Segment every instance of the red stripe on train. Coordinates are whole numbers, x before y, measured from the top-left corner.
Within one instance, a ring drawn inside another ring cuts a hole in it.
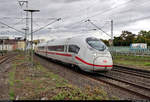
[[[53,52],[44,52],[50,54],[56,54]]]
[[[112,65],[97,65],[89,63],[76,56],[75,58],[80,61],[84,63],[85,64],[97,67],[112,67]]]
[[[57,55],[66,56],[71,57],[73,55],[69,54],[60,53],[50,52],[41,51],[39,52],[44,52],[44,53]]]
[[[112,65],[97,65],[89,63],[83,60],[77,56],[75,56],[75,58],[83,63],[91,66],[100,67],[112,67]],[[40,52],[44,52],[45,53],[58,55],[70,57],[73,56],[71,54],[67,54],[59,53],[51,52],[39,51]]]
[[[65,54],[61,53],[56,53],[56,55],[66,56],[71,57],[73,55],[69,54]]]

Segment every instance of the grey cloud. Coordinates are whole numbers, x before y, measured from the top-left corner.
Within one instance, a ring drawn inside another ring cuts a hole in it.
[[[88,19],[90,19],[97,25],[100,27],[104,25],[103,29],[108,32],[110,31],[110,24],[109,22],[105,24],[105,21],[108,20],[113,19],[114,21],[114,30],[119,32],[125,28],[126,28],[131,24],[135,23],[144,19],[149,20],[150,15],[149,13],[150,9],[149,4],[150,4],[149,0],[131,0],[127,3],[125,3],[122,5],[118,4],[114,9],[112,9],[114,5],[121,2],[125,2],[127,0],[29,0],[29,8],[32,9],[38,9],[41,11],[37,13],[34,13],[34,30],[38,29],[43,26],[54,20],[46,19],[43,18],[62,18],[62,20],[45,28],[45,29],[35,33],[35,37],[38,35],[60,32],[72,32],[71,34],[84,30],[90,30],[95,28],[91,25],[84,22],[82,22],[88,18],[86,17],[92,17]],[[25,13],[22,10],[26,8],[24,7],[21,9],[17,2],[17,0],[1,0],[0,7],[0,14],[1,12],[0,18],[3,17],[16,17],[20,18],[25,17]],[[18,21],[19,23],[19,19],[0,19],[0,21],[2,21],[10,25],[15,27],[17,29],[22,29],[25,25],[25,20],[22,22],[14,26]],[[143,29],[143,27],[148,25],[141,25],[141,29]],[[50,32],[48,28],[52,28],[54,29]],[[14,30],[8,29],[12,32]],[[139,29],[137,29],[138,33]],[[81,22],[79,21],[84,20]],[[0,26],[2,26],[1,23]],[[92,15],[97,15],[95,16]]]
[[[51,0],[52,2],[59,3],[70,3],[74,2],[85,1],[83,0]]]

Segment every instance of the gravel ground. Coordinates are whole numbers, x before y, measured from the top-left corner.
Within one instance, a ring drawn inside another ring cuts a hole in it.
[[[127,65],[118,63],[114,63],[115,65],[127,67],[132,68],[139,69],[146,70],[150,71],[150,66],[139,66]]]
[[[60,75],[61,76],[67,80],[72,84],[77,86],[78,87],[82,89],[86,88],[87,86],[96,87],[100,87],[104,89],[108,94],[108,95],[112,96],[112,95],[117,97],[121,99],[140,99],[140,98],[134,95],[116,88],[101,82],[99,82],[91,78],[84,75],[78,73],[74,71],[69,69],[69,67],[66,67],[60,64],[56,63],[53,62],[48,59],[43,59],[37,56],[34,57],[35,60],[40,62],[41,65],[42,63],[42,65],[50,70],[56,74]]]
[[[11,59],[7,60],[5,63],[1,64],[0,65],[0,100],[9,100],[9,93],[8,95],[9,90],[8,77],[9,70],[11,67],[11,62],[10,64],[11,60]]]
[[[121,90],[106,84],[101,82],[99,82],[91,78],[84,75],[82,75],[72,70],[71,70],[67,67],[63,66],[63,65],[52,62],[49,60],[39,58],[41,57],[35,56],[35,60],[39,62],[45,67],[46,67],[50,70],[56,74],[60,75],[61,76],[67,80],[72,84],[84,90],[85,88],[89,86],[94,87],[98,87],[102,88],[107,92],[109,96],[115,96],[121,99],[141,99],[132,94],[130,94],[127,92],[125,92]],[[9,94],[9,90],[8,77],[9,69],[11,69],[11,63],[12,59],[7,60],[5,63],[4,63],[0,65],[0,100],[8,100],[10,99]]]
[[[150,87],[150,79],[137,76],[129,74],[117,72],[118,71],[110,71],[112,72],[108,73],[108,75],[112,75],[116,77],[121,77],[121,78],[126,80],[127,81],[136,83],[142,85],[146,85],[144,86]]]

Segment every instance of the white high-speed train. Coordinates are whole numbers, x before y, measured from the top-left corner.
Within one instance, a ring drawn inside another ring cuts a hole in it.
[[[69,64],[76,66],[85,71],[91,72],[104,71],[108,71],[112,69],[113,65],[112,57],[106,45],[100,40],[94,36],[77,36],[75,37],[67,38],[52,40],[48,41],[44,43],[41,43],[36,46],[35,53],[40,55],[43,56],[56,60]]]

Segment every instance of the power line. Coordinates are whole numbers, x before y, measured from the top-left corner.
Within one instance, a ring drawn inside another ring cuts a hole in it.
[[[37,32],[41,30],[54,23],[62,19],[60,18],[58,18],[58,19],[42,27],[37,30],[33,31],[33,33]]]
[[[13,27],[21,23],[21,21],[22,23],[24,19],[21,19],[20,21],[14,24],[15,25],[11,27]]]
[[[70,25],[72,26],[84,21],[87,19],[94,17],[101,14],[101,15],[112,10],[122,6],[122,5],[130,3],[130,2],[134,0],[129,0],[128,2],[118,5],[120,6],[116,6],[114,7],[109,9],[105,9],[104,11],[91,16],[85,18]]]
[[[84,22],[89,22],[90,23],[97,28],[110,37],[111,37],[111,36],[99,27],[92,22],[91,21],[90,19],[89,19]]]
[[[14,30],[23,34],[25,33],[21,31],[20,30],[16,29],[15,28],[8,25],[0,21],[0,23]]]
[[[0,19],[27,19],[25,18],[13,17],[5,16],[4,17],[0,17]],[[32,17],[35,19],[41,19],[54,20],[58,18],[54,18],[52,17],[53,18],[47,17],[49,18],[45,18],[41,17],[43,18],[37,17]],[[30,19],[32,18],[27,18]]]
[[[104,26],[109,22],[106,22],[103,24],[104,25],[100,27],[102,28],[106,27]]]
[[[88,18],[96,17],[97,16],[101,14],[101,15],[106,13],[107,12],[111,11],[115,9],[124,5],[125,4],[127,4],[131,2],[131,1],[135,1],[134,0],[130,0],[125,3],[123,3],[118,6],[119,5],[112,7],[114,8],[107,9],[104,11],[96,14],[89,17]]]
[[[94,15],[87,17],[85,18],[90,18],[95,17],[101,14],[101,15],[105,14],[105,13],[110,11],[119,7],[122,7],[120,5],[127,4],[131,2],[132,1],[134,0],[129,0],[128,2],[118,5],[120,6],[116,6],[112,8],[107,10],[108,11],[104,11],[100,13],[98,13]],[[72,24],[68,25],[69,27],[80,23],[83,23],[84,19],[81,20],[76,22]],[[134,5],[134,8],[138,6],[140,5],[136,5],[135,7]],[[144,2],[142,5],[146,3],[148,2]],[[148,16],[147,15],[147,17],[148,17]],[[133,20],[132,19],[132,21],[133,21]]]
[[[37,21],[33,21],[33,25],[34,24],[39,27],[42,27],[40,25],[35,22]]]
[[[89,9],[95,5],[96,2],[95,1],[93,5],[92,3],[91,5],[87,7],[82,9],[79,9],[76,11],[80,11],[78,13],[82,11],[84,12],[85,10]],[[63,19],[67,19],[71,18],[70,15],[68,16],[63,18]]]

